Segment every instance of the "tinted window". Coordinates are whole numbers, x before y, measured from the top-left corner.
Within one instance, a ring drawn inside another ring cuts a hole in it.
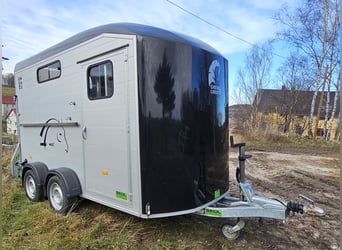
[[[39,68],[38,67],[37,74],[38,82],[40,83],[58,78],[60,77],[61,73],[61,65],[60,61],[57,61],[52,63]]]
[[[89,67],[87,72],[88,86],[88,98],[91,100],[107,98],[111,97],[113,94],[114,89],[113,76],[113,67],[111,62],[107,61],[102,63],[94,65]]]

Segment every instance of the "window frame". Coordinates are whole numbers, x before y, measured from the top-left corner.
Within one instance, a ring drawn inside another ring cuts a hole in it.
[[[61,77],[62,73],[62,69],[60,60],[56,60],[54,61],[49,63],[44,65],[44,66],[39,67],[36,72],[37,76],[37,80],[39,84],[42,83],[57,79]],[[58,63],[59,65],[59,74],[57,76],[51,77],[50,72],[50,68],[48,67],[55,64]],[[45,80],[40,80],[40,76],[39,71],[46,69],[47,69],[48,74],[48,78]]]
[[[88,66],[86,73],[87,72],[86,78],[87,76],[87,94],[88,98],[90,101],[106,99],[111,98],[114,94],[114,69],[113,62],[110,60],[106,60]],[[112,91],[110,95],[103,96],[99,96],[93,97],[90,95],[90,87],[89,89],[90,83],[89,78],[91,69],[92,69],[101,65],[105,65],[109,63],[111,67],[112,76],[111,74],[112,80]]]

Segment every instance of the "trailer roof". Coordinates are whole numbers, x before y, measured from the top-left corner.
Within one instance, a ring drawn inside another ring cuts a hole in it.
[[[195,38],[176,32],[166,30],[150,26],[138,24],[130,23],[114,23],[100,26],[83,31],[47,49],[16,64],[15,68],[15,72],[28,66],[38,62],[56,54],[60,52],[73,47],[77,45],[90,39],[105,33],[119,34],[134,35],[153,37],[171,41],[186,43],[191,45],[208,51],[216,54],[220,54],[218,51],[209,45]]]

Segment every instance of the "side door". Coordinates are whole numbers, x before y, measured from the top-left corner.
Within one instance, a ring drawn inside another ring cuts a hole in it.
[[[82,65],[84,74],[86,77],[83,105],[83,117],[82,132],[84,152],[85,182],[86,192],[88,197],[113,206],[120,204],[125,206],[130,205],[131,183],[131,172],[129,156],[129,147],[128,88],[128,48],[126,47],[113,50],[107,54],[95,57]]]

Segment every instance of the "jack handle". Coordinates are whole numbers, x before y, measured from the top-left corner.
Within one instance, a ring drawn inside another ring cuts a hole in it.
[[[245,154],[245,147],[246,143],[244,142],[234,143],[234,141],[233,136],[230,136],[230,143],[232,148],[240,147],[239,148],[239,158],[238,158],[240,162],[252,157],[252,155]]]
[[[233,136],[230,136],[230,141],[231,147],[235,148],[236,147],[243,147],[247,144],[243,142],[238,143],[234,143],[234,139]]]

